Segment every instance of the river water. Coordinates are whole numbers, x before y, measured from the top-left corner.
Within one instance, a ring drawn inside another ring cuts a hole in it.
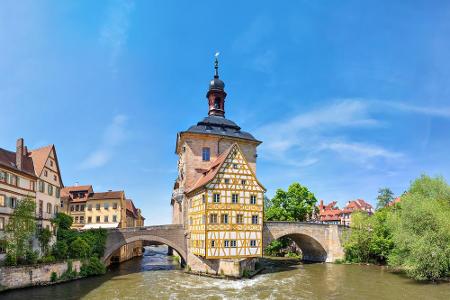
[[[168,249],[163,246],[146,248],[146,256],[128,261],[112,269],[104,276],[94,277],[53,286],[30,288],[7,292],[0,295],[1,299],[15,300],[44,299],[48,300],[67,299],[106,299],[110,300],[115,299],[347,299],[450,299],[450,283],[434,284],[424,284],[415,282],[402,276],[390,273],[383,268],[372,266],[321,264],[303,264],[293,261],[264,261],[266,268],[263,274],[256,276],[252,279],[236,280],[222,280],[186,274],[178,268],[176,262],[165,255]]]

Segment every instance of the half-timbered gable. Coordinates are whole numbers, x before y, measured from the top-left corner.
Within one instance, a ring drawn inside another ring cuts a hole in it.
[[[237,144],[233,144],[230,148],[223,153],[212,163],[210,167],[197,182],[189,193],[189,217],[191,237],[190,247],[193,253],[209,259],[220,258],[253,257],[262,255],[262,229],[264,188],[258,181],[240,148]]]

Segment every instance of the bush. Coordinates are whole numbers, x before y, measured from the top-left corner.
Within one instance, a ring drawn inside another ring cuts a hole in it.
[[[52,272],[50,277],[50,281],[53,282],[55,282],[57,280],[57,276],[58,277],[56,272]]]
[[[17,264],[17,258],[14,253],[7,253],[5,259],[4,264],[7,266],[16,266]]]
[[[56,261],[56,258],[54,256],[50,255],[46,256],[45,256],[40,259],[40,262],[45,263],[51,263]]]
[[[59,240],[54,244],[52,252],[55,257],[59,259],[63,259],[67,258],[68,250],[68,246],[65,240]]]
[[[80,237],[78,237],[73,241],[71,242],[69,251],[71,258],[86,258],[90,252],[90,248],[88,244],[85,240]]]
[[[78,274],[77,274],[76,270],[73,270],[73,265],[72,261],[69,260],[67,263],[67,270],[62,274],[61,275],[60,279],[63,280],[69,280],[74,279],[76,278]]]
[[[28,249],[25,254],[25,259],[24,264],[36,264],[38,260],[38,256],[39,256],[37,251],[35,251]]]
[[[102,263],[100,259],[96,257],[91,257],[87,263],[83,263],[82,267],[80,269],[80,276],[85,277],[97,275],[101,275],[106,273],[106,266]]]
[[[37,235],[37,236],[43,255],[48,255],[49,249],[49,245],[52,235],[51,231],[49,229],[45,228],[38,230]]]

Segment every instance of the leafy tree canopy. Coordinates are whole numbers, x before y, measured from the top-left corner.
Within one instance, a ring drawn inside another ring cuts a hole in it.
[[[383,208],[387,206],[388,204],[394,200],[394,195],[392,191],[388,188],[387,187],[379,189],[377,199],[377,209]]]
[[[289,187],[287,191],[280,189],[277,190],[275,196],[270,201],[266,201],[266,205],[265,216],[267,220],[278,221],[305,221],[312,213],[317,200],[312,192],[311,192],[305,187],[298,183],[292,183]]]
[[[70,229],[70,228],[72,225],[73,221],[72,217],[66,214],[62,213],[57,213],[53,220],[51,221],[55,224],[56,224],[59,229]]]

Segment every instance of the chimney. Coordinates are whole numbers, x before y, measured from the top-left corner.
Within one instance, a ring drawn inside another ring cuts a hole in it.
[[[75,182],[75,186],[78,187],[79,186],[79,182]]]
[[[320,202],[320,209],[323,209],[324,205],[323,204],[323,199],[321,199]]]
[[[20,170],[24,169],[23,168],[23,160],[24,146],[24,142],[23,138],[19,138],[17,141],[16,146],[16,167]]]

